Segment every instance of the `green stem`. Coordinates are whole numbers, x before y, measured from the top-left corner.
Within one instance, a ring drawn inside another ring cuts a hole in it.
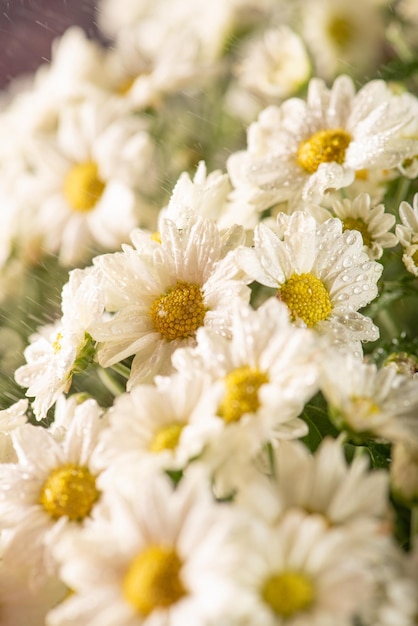
[[[107,369],[99,368],[98,367],[97,371],[99,378],[103,384],[110,393],[116,397],[120,395],[126,391],[110,374]]]
[[[400,203],[406,199],[411,185],[411,180],[407,178],[402,178],[397,186],[395,197],[393,199],[395,211],[397,216]]]
[[[397,337],[400,331],[397,325],[388,312],[387,309],[381,309],[378,313],[377,317],[380,324],[385,330],[390,338]]]
[[[129,380],[131,372],[130,368],[126,366],[121,363],[114,363],[116,364],[112,365],[110,369],[111,369],[118,374],[127,380]]]

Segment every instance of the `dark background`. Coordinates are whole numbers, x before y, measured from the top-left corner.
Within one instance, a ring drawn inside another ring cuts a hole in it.
[[[0,89],[6,86],[12,78],[23,73],[31,73],[43,62],[50,60],[51,42],[60,35],[71,25],[76,24],[82,26],[90,37],[95,36],[97,31],[95,20],[95,0],[0,0]]]

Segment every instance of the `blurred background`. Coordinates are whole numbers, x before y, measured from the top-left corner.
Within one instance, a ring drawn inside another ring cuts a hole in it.
[[[90,36],[94,36],[97,31],[95,23],[95,0],[0,0],[0,88],[5,87],[12,78],[23,73],[32,73],[42,62],[50,60],[51,43],[55,38],[63,33],[69,25],[76,24],[82,26]]]

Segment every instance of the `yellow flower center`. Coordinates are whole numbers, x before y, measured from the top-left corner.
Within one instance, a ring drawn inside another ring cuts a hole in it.
[[[355,31],[355,27],[352,21],[351,21],[345,16],[334,16],[328,21],[327,30],[329,35],[334,44],[342,51],[348,47],[353,38]]]
[[[412,255],[412,257],[411,257],[415,265],[418,266],[418,248]]]
[[[262,598],[272,609],[278,615],[284,618],[287,618],[306,609],[312,604],[314,597],[314,589],[310,580],[305,575],[295,572],[289,571],[269,577],[262,588]]]
[[[150,309],[150,315],[153,322],[155,330],[161,334],[164,338],[170,341],[177,339],[184,339],[194,335],[197,329],[203,324],[207,309],[204,304],[201,290],[198,285],[180,281],[178,281],[176,286],[168,292],[157,298],[153,303]]]
[[[309,173],[312,174],[317,171],[318,167],[323,163],[335,162],[341,164],[344,162],[346,150],[351,141],[351,135],[346,131],[342,129],[328,129],[316,132],[308,139],[300,143],[297,153],[297,161],[299,165]]]
[[[327,291],[322,281],[310,273],[294,274],[280,287],[277,295],[288,307],[294,320],[299,319],[303,320],[308,327],[312,327],[320,321],[326,319],[332,310],[331,300]]]
[[[384,366],[392,365],[396,367],[397,372],[402,375],[411,376],[418,372],[418,355],[408,352],[403,351],[392,353],[387,357],[383,363]]]
[[[225,378],[226,393],[218,409],[218,415],[224,419],[227,423],[239,421],[244,414],[256,412],[260,405],[258,394],[260,387],[269,381],[266,374],[257,369],[248,366],[244,366],[231,371]]]
[[[180,572],[182,564],[176,552],[171,548],[156,545],[152,545],[136,556],[130,565],[123,581],[123,595],[126,601],[145,617],[156,609],[167,608],[175,603],[187,593],[180,577]]]
[[[39,498],[39,502],[44,508],[49,515],[55,519],[66,516],[73,521],[80,521],[89,515],[100,494],[96,487],[96,480],[87,467],[76,465],[70,463],[52,470],[47,479],[42,486]]]
[[[180,423],[173,423],[162,428],[157,432],[152,441],[149,448],[151,452],[157,453],[166,450],[175,450],[178,444],[184,425]]]
[[[343,221],[343,230],[356,230],[360,232],[362,236],[363,240],[363,244],[368,247],[370,247],[372,243],[372,238],[369,231],[366,223],[360,218],[346,217]]]
[[[68,172],[64,180],[63,191],[65,197],[72,210],[79,212],[88,212],[93,209],[103,192],[106,184],[99,178],[97,164],[92,161],[87,161],[81,163],[75,164]]]
[[[364,396],[357,396],[355,395],[350,398],[354,405],[355,409],[356,418],[362,419],[366,419],[380,413],[380,409],[379,405],[369,398]]]

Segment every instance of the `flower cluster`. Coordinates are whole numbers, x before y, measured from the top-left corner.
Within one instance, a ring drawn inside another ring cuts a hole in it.
[[[124,0],[99,0],[96,17],[105,44],[90,39],[76,26],[55,41],[51,62],[41,66],[29,80],[12,83],[0,97],[0,197],[3,219],[0,241],[1,326],[0,331],[0,625],[9,626],[203,626],[416,626],[418,618],[418,339],[416,321],[418,297],[418,16],[415,0],[316,0],[194,0]]]

